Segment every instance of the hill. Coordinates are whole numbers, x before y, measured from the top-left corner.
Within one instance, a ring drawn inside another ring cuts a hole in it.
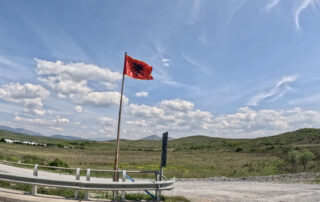
[[[139,139],[140,140],[161,140],[162,138],[156,135],[152,135],[150,136],[149,136]]]
[[[62,139],[71,140],[87,140],[82,138],[71,136],[58,135],[56,134],[57,135],[52,135],[49,137],[54,138]]]
[[[4,130],[16,133],[28,135],[35,136],[44,136],[41,134],[30,130],[19,128],[13,128],[6,126],[0,126],[0,129],[3,130]]]
[[[290,132],[268,137],[264,137],[252,139],[230,139],[201,136],[193,136],[176,139],[169,141],[168,146],[168,158],[167,162],[168,166],[165,170],[166,176],[171,177],[209,177],[216,176],[239,177],[261,175],[270,175],[286,173],[305,172],[318,172],[320,168],[320,129],[301,129],[296,131]],[[40,164],[47,164],[57,158],[65,162],[71,167],[75,167],[105,169],[112,169],[114,160],[115,140],[100,142],[84,140],[68,140],[45,137],[31,136],[0,130],[0,138],[5,137],[18,138],[31,141],[59,144],[63,146],[71,146],[72,149],[60,148],[50,148],[4,143],[0,143],[0,159],[27,162],[36,162]],[[120,169],[133,169],[154,170],[159,168],[161,149],[161,140],[120,140]],[[301,159],[305,155],[309,155],[308,163],[302,163]]]
[[[27,139],[28,140],[34,139],[35,138],[29,137],[28,137],[25,135],[31,136],[37,136],[40,137],[35,139],[42,139],[40,138],[42,137],[46,138],[48,137],[60,139],[73,140],[85,140],[85,139],[77,137],[71,136],[67,136],[56,134],[57,135],[46,136],[40,133],[39,133],[29,130],[21,128],[13,128],[6,126],[0,126],[0,130],[2,130],[10,132],[17,134],[19,134],[19,136],[13,136],[19,139],[19,141],[22,136],[20,135],[24,135],[23,138]],[[6,138],[10,138],[9,136]]]

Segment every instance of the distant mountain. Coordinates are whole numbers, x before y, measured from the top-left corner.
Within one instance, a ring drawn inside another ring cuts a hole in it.
[[[162,138],[156,135],[152,135],[150,136],[149,136],[139,139],[140,140],[161,140]]]
[[[67,136],[55,134],[56,135],[52,135],[49,137],[62,139],[71,140],[87,140],[82,138],[71,136]]]
[[[24,134],[34,136],[45,136],[41,134],[30,130],[19,128],[13,128],[6,126],[0,126],[0,129],[16,133]]]
[[[39,136],[55,138],[70,140],[85,140],[85,139],[77,137],[69,136],[59,135],[57,134],[49,136],[46,136],[40,133],[39,133],[29,130],[21,128],[13,128],[6,126],[0,126],[0,130],[5,130],[11,132],[27,135],[34,136]]]
[[[149,136],[139,139],[140,140],[162,140],[162,137],[160,137],[156,135],[153,135]],[[168,140],[172,140],[175,138],[169,137],[168,136]]]

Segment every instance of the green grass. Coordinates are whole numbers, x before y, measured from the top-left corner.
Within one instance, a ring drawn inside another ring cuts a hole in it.
[[[195,136],[182,138],[169,141],[168,146],[168,154],[167,167],[164,171],[167,177],[188,178],[201,178],[217,176],[236,177],[240,177],[302,172],[318,172],[320,167],[320,129],[301,129],[296,131],[273,136],[253,139],[234,139],[214,138],[203,136]],[[115,141],[98,142],[92,141],[77,141],[24,135],[0,130],[0,138],[18,139],[43,143],[59,144],[63,146],[81,146],[85,149],[75,149],[53,148],[37,146],[31,146],[19,144],[11,144],[0,142],[0,160],[19,161],[32,164],[51,165],[70,167],[90,168],[101,169],[113,169],[115,146]],[[161,141],[139,141],[121,140],[120,149],[120,168],[128,170],[155,170],[159,169],[161,150]],[[74,190],[39,187],[38,192],[43,194],[56,195],[72,198],[74,194]],[[305,170],[302,164],[296,158],[292,158],[292,153],[298,156],[306,151],[311,152],[314,154],[307,164]],[[0,186],[15,189],[31,192],[31,186],[4,182],[0,182]],[[148,195],[137,193],[126,194],[126,199],[145,200],[151,199]],[[188,201],[186,198],[178,196],[162,198],[166,201]],[[154,178],[154,174],[130,174],[131,177],[136,178],[140,177],[149,178]],[[95,197],[111,199],[111,192],[97,193]],[[111,174],[92,172],[92,176],[111,177]],[[320,179],[315,179],[310,183],[319,183]],[[84,198],[84,192],[80,191],[80,197]]]
[[[168,146],[168,154],[167,167],[164,174],[168,177],[187,178],[201,178],[217,176],[235,177],[239,177],[263,175],[272,175],[286,173],[304,172],[303,166],[298,163],[290,163],[288,158],[290,150],[300,152],[307,150],[313,153],[315,158],[309,161],[306,167],[306,172],[317,172],[320,167],[320,129],[302,129],[295,131],[274,136],[252,139],[232,139],[214,138],[203,136],[195,136],[182,138],[169,141]],[[8,132],[6,131],[0,131],[0,137],[15,139],[31,140],[43,143],[50,143],[59,144],[67,146],[84,146],[85,149],[75,149],[53,148],[15,144],[0,143],[0,159],[12,161],[19,161],[29,163],[35,163],[47,165],[57,159],[71,167],[103,169],[113,169],[115,146],[115,141],[98,142],[92,141],[75,141],[42,137],[37,137]],[[161,151],[161,141],[139,141],[121,140],[120,149],[120,168],[128,170],[134,169],[145,170],[156,170],[159,168]],[[144,177],[153,178],[153,175],[141,174],[136,174],[131,177]],[[104,175],[102,174],[92,173],[95,175]]]

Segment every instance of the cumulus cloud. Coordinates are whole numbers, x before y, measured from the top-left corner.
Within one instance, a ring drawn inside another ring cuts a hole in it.
[[[289,85],[288,84],[293,82],[297,79],[297,75],[289,75],[291,76],[286,76],[284,77],[272,87],[250,98],[248,104],[250,106],[258,106],[260,102],[265,101],[274,101],[276,100],[285,94],[291,89]]]
[[[210,126],[211,130],[216,134],[220,134],[220,136],[226,135],[230,137],[236,137],[247,138],[263,136],[271,135],[275,135],[279,133],[297,129],[301,128],[314,127],[320,127],[320,122],[319,120],[320,116],[320,112],[314,111],[305,111],[300,108],[296,108],[288,110],[254,110],[247,107],[243,108],[240,108],[237,113],[219,116],[215,118]]]
[[[99,119],[98,117],[98,122],[100,125],[109,126],[113,126],[116,122],[116,120],[109,117],[100,117]]]
[[[80,113],[81,113],[83,109],[82,108],[80,105],[78,105],[74,107],[74,111]]]
[[[78,63],[70,63],[66,64],[61,61],[52,62],[50,61],[35,59],[37,66],[36,70],[37,74],[42,75],[46,75],[54,77],[58,77],[56,79],[60,81],[66,79],[78,82],[86,80],[104,80],[114,82],[121,80],[121,74],[117,72],[113,72],[106,68],[102,68],[95,65],[90,64]]]
[[[50,92],[41,86],[28,83],[26,83],[22,85],[19,83],[9,83],[11,84],[6,84],[0,87],[0,99],[2,99],[8,102],[13,103],[20,104],[24,105],[25,109],[25,112],[39,115],[43,115],[45,114],[45,110],[43,109],[43,105],[42,100],[46,98],[50,95]]]
[[[199,110],[194,110],[194,104],[188,101],[179,99],[175,99],[173,100],[164,100],[158,103],[154,106],[130,104],[127,109],[130,118],[126,123],[130,125],[129,129],[129,133],[134,131],[130,131],[131,130],[136,129],[139,131],[145,130],[146,131],[153,131],[154,134],[163,132],[165,130],[178,131],[180,132],[189,130],[194,132],[207,129],[212,117],[211,113]]]
[[[136,117],[145,118],[154,118],[158,117],[163,116],[164,112],[164,110],[155,106],[141,105],[134,104],[130,104],[127,109],[129,114]]]
[[[53,127],[60,126],[64,126],[70,123],[70,120],[67,118],[63,117],[59,117],[59,116],[55,119],[49,119],[31,118],[25,118],[20,116],[16,116],[14,119],[14,121],[26,124],[42,126],[48,126]]]
[[[188,111],[194,108],[194,103],[187,101],[179,99],[175,99],[173,100],[162,100],[160,106],[166,109],[172,110],[183,111]]]
[[[118,92],[89,92],[89,93],[82,95],[74,94],[76,95],[70,95],[70,97],[75,103],[80,104],[89,105],[99,107],[109,107],[114,106],[119,104],[121,94]],[[123,96],[123,105],[126,105],[129,101],[127,97]]]
[[[320,111],[304,110],[300,108],[295,108],[287,110],[273,110],[269,109],[255,110],[248,107],[239,108],[237,112],[229,114],[222,114],[214,117],[210,112],[197,109],[193,103],[189,101],[178,99],[173,100],[165,100],[160,102],[153,106],[147,105],[142,105],[130,104],[127,108],[127,119],[124,126],[127,135],[136,134],[143,136],[154,134],[160,134],[165,131],[169,131],[178,136],[203,134],[204,135],[233,138],[249,138],[273,135],[288,131],[295,130],[300,128],[315,127],[320,127]],[[284,78],[281,83],[292,80],[289,78]]]
[[[137,121],[126,121],[126,124],[130,125],[139,126],[147,126],[147,122],[144,120],[141,120]]]
[[[79,104],[90,105],[100,107],[110,107],[119,104],[120,97],[120,93],[116,92],[98,92],[88,86],[88,81],[92,80],[104,84],[109,89],[115,86],[114,82],[121,80],[121,74],[117,72],[113,72],[106,68],[102,68],[95,65],[80,63],[64,63],[60,61],[53,62],[39,59],[34,59],[37,63],[36,71],[39,76],[39,80],[45,83],[50,87],[57,93],[58,97],[63,98],[69,97],[74,103]],[[124,104],[128,103],[128,99],[124,95],[123,101]]]
[[[141,92],[137,92],[136,95],[138,97],[148,97],[149,93],[147,92],[143,92],[145,91]]]

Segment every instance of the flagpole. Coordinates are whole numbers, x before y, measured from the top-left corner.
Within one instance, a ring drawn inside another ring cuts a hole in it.
[[[116,171],[118,170],[119,154],[120,147],[119,143],[120,139],[120,127],[121,119],[122,103],[123,93],[124,85],[125,75],[123,72],[122,77],[121,93],[120,102],[119,111],[118,122],[117,135],[116,150],[114,166],[114,170]],[[113,181],[118,181],[119,179],[119,173],[117,172],[114,173]],[[125,67],[126,58],[125,56],[124,65]],[[125,54],[126,57],[127,53],[127,51]]]

